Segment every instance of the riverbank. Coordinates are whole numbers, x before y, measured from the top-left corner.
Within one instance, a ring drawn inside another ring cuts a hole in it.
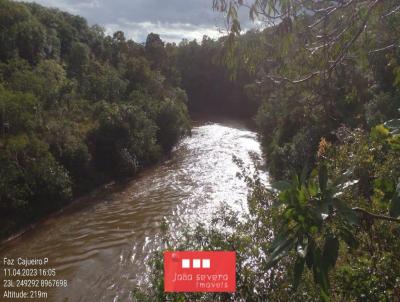
[[[72,211],[76,211],[80,208],[84,206],[85,201],[93,200],[97,196],[101,196],[105,194],[110,194],[114,190],[115,190],[117,185],[115,181],[109,183],[99,187],[95,189],[91,192],[83,195],[83,196],[75,198],[72,202],[66,205],[58,210],[54,212],[49,214],[35,222],[23,228],[17,232],[6,238],[0,241],[0,250],[1,246],[18,239],[26,233],[35,229],[39,225],[45,223],[51,219],[55,219],[60,215],[68,213]]]
[[[139,173],[138,177],[120,185],[116,184],[92,196],[85,200],[79,200],[71,207],[39,224],[33,229],[17,239],[2,245],[0,249],[0,257],[49,257],[51,267],[56,268],[59,278],[68,280],[70,284],[67,289],[50,289],[49,294],[51,301],[72,300],[97,301],[127,300],[135,285],[146,282],[146,263],[153,252],[162,249],[160,238],[162,231],[162,223],[167,222],[173,234],[177,236],[182,230],[182,226],[200,220],[204,223],[209,223],[212,216],[224,202],[234,211],[246,211],[248,189],[245,183],[235,176],[239,169],[232,160],[233,154],[242,159],[246,165],[251,165],[254,159],[262,160],[261,150],[256,133],[239,122],[230,122],[236,126],[210,122],[199,124],[195,121],[191,136],[184,138],[165,160]]]
[[[116,179],[100,184],[87,192],[76,196],[68,203],[56,210],[41,217],[37,220],[15,232],[6,238],[0,238],[0,250],[3,245],[20,238],[20,237],[33,230],[38,226],[51,220],[56,218],[61,215],[67,214],[79,211],[86,207],[91,205],[94,201],[100,198],[104,199],[108,195],[120,190],[122,190],[133,181],[139,179],[145,172],[145,171],[155,167],[165,161],[171,156],[171,152],[163,155],[161,159],[155,163],[144,168],[134,176],[123,179],[117,180]]]
[[[47,214],[26,226],[17,230],[10,235],[0,239],[0,247],[9,242],[17,239],[26,233],[35,229],[39,225],[57,217],[60,215],[74,211],[78,211],[83,207],[87,206],[86,204],[89,200],[93,200],[104,195],[111,194],[116,190],[122,190],[124,186],[125,186],[136,179],[140,178],[145,172],[147,170],[167,160],[171,157],[171,152],[168,152],[158,161],[142,169],[137,175],[120,180],[110,179],[103,183],[99,183],[90,190],[86,190],[85,192],[74,197],[71,202],[64,205],[52,212]],[[220,115],[212,115],[212,116],[201,114],[193,114],[191,117],[191,122],[194,127],[208,123],[216,123],[223,124],[232,128],[243,129],[243,127],[256,131],[256,125],[253,119],[246,118],[234,119]]]

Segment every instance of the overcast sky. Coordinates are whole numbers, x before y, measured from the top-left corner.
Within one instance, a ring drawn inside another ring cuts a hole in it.
[[[121,29],[127,37],[131,38],[137,42],[144,42],[147,35],[151,32],[158,33],[164,41],[174,42],[178,42],[185,38],[190,40],[195,39],[201,40],[204,35],[214,38],[225,34],[224,18],[222,14],[212,10],[212,0],[35,0],[35,2],[48,7],[54,7],[75,14],[85,17],[88,21],[90,25],[97,24],[103,26],[109,34]],[[243,11],[243,25],[248,22],[248,18]]]

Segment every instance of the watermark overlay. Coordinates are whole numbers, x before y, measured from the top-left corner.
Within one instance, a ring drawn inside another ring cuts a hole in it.
[[[166,251],[164,254],[164,288],[165,292],[236,292],[236,253],[232,251]]]

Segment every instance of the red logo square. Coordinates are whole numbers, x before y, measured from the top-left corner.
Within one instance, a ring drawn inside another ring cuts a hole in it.
[[[164,254],[164,292],[236,292],[236,252],[230,251],[166,251]]]

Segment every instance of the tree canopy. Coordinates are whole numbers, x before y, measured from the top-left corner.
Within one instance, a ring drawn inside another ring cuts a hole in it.
[[[125,38],[123,32],[119,31],[108,37],[100,26],[89,27],[85,19],[54,9],[45,8],[36,4],[0,0],[0,213],[1,237],[7,236],[28,224],[68,203],[73,198],[107,181],[133,176],[144,167],[156,162],[176,144],[180,138],[190,132],[186,94],[180,87],[179,73],[171,72],[171,56],[168,49],[156,34],[150,34],[146,46]]]

